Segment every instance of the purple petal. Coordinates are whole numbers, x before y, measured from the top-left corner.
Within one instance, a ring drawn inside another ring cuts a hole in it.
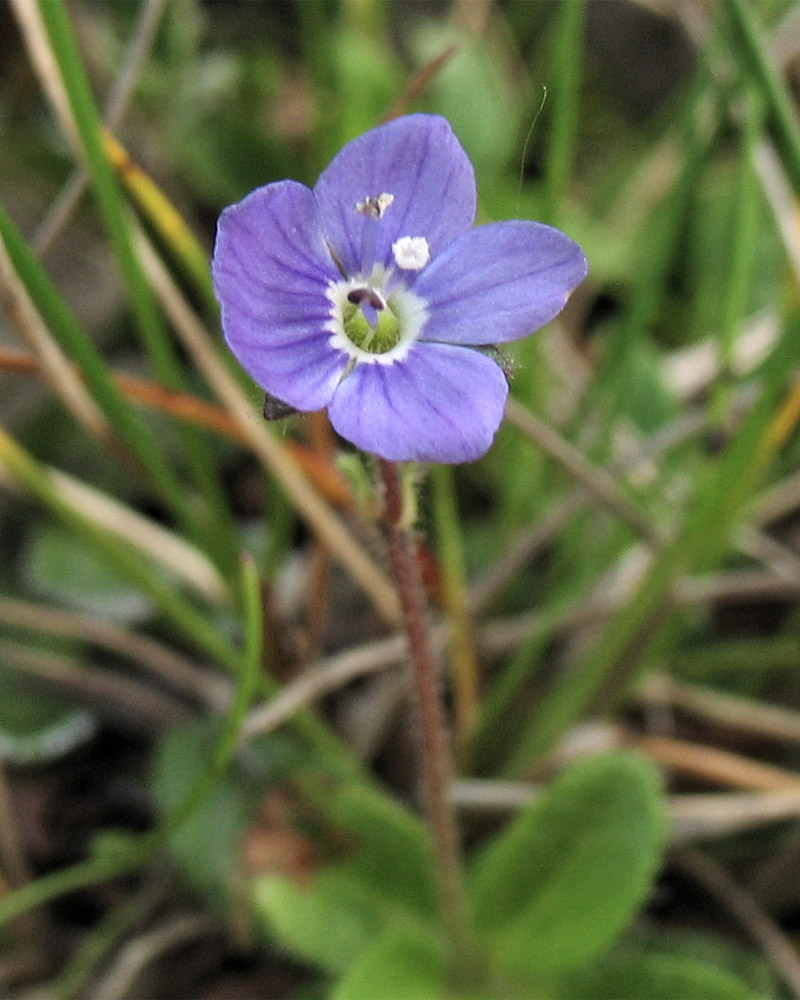
[[[330,348],[324,340],[315,338],[304,343],[254,353],[245,367],[253,379],[271,395],[300,411],[308,412],[324,408],[329,403],[348,361],[348,356]]]
[[[340,278],[327,249],[314,196],[307,187],[292,181],[283,181],[260,188],[223,212],[219,220],[212,269],[215,291],[222,309],[222,328],[229,346],[243,367],[265,391],[300,410],[314,410],[326,406],[349,358],[329,346],[330,332],[324,328],[330,317],[331,304],[325,293],[330,281]]]
[[[481,457],[489,448],[502,419],[508,388],[502,371],[492,360],[477,351],[448,345],[418,343],[411,348],[406,358],[391,365],[360,364],[340,383],[329,406],[329,416],[336,431],[359,448],[393,461],[432,461],[444,463],[468,462]]]
[[[437,116],[414,114],[382,125],[353,140],[340,151],[320,177],[314,189],[321,211],[325,233],[339,256],[348,275],[369,274],[374,263],[392,264],[392,243],[404,236],[426,238],[432,257],[473,224],[476,206],[476,188],[472,165],[447,121]],[[356,207],[369,198],[377,198],[385,193],[394,197],[380,218],[371,218]]]
[[[513,341],[534,332],[555,317],[564,306],[570,293],[587,274],[588,266],[580,247],[558,230],[542,224],[524,221],[507,221],[482,226],[461,235],[421,273],[414,286],[415,293],[427,300],[430,317],[421,334],[423,340],[457,344],[482,345]]]

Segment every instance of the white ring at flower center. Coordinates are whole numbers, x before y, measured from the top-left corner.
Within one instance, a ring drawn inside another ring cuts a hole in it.
[[[394,285],[388,294],[384,293],[382,286],[389,276],[384,268],[376,267],[369,279],[355,278],[329,283],[326,294],[332,305],[330,317],[324,328],[332,334],[329,342],[331,347],[343,352],[359,363],[389,365],[405,359],[413,343],[417,341],[428,316],[426,302],[401,284]],[[385,353],[371,353],[360,348],[349,339],[344,329],[343,312],[348,302],[348,293],[366,286],[371,287],[388,301],[400,324],[401,334],[399,342]]]

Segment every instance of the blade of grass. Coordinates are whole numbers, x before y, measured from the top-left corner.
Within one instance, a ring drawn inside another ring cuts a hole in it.
[[[137,933],[158,910],[164,895],[164,871],[154,864],[152,870],[137,888],[110,908],[76,945],[56,980],[49,985],[53,995],[60,1000],[78,1000],[91,995],[87,987],[100,968],[123,943],[134,938]],[[95,989],[94,997],[100,996]]]
[[[672,851],[672,861],[704,889],[758,946],[765,962],[775,969],[788,988],[790,996],[800,997],[800,959],[796,946],[760,903],[755,895],[746,889],[706,853],[684,847]]]
[[[93,437],[107,447],[113,445],[113,436],[108,422],[48,329],[15,269],[4,242],[0,235],[0,301],[22,340],[37,357],[43,373],[66,409],[81,426]]]
[[[649,675],[637,693],[638,700],[649,706],[676,708],[702,721],[721,726],[727,731],[742,733],[755,738],[800,745],[800,712],[753,698],[717,691],[711,688],[680,682],[666,673]]]
[[[722,303],[719,335],[721,376],[715,387],[712,405],[719,420],[724,422],[731,404],[731,385],[736,334],[747,307],[754,268],[759,216],[759,192],[752,163],[763,123],[762,102],[752,95],[745,102],[744,119],[741,138],[742,152],[737,167],[735,194],[731,206],[733,214],[729,247],[729,271]]]
[[[193,715],[183,701],[151,684],[125,676],[114,670],[112,664],[87,666],[79,657],[69,656],[21,643],[0,639],[0,659],[4,670],[19,674],[24,677],[90,706],[104,718],[121,720],[151,737],[175,725],[189,721]]]
[[[516,399],[509,398],[506,407],[506,419],[530,438],[584,487],[588,493],[610,510],[635,532],[651,544],[658,545],[662,540],[662,532],[625,495],[615,479],[604,470],[594,465],[573,445]]]
[[[450,44],[440,54],[432,58],[413,73],[403,90],[393,102],[381,120],[381,123],[386,123],[408,112],[413,104],[429,87],[450,61],[459,52],[457,44]]]
[[[114,84],[106,105],[104,119],[107,128],[114,129],[119,125],[134,89],[138,76],[155,38],[167,0],[145,0],[122,68]],[[35,232],[31,242],[37,255],[42,255],[55,240],[66,224],[85,191],[88,179],[84,167],[78,167],[66,183]]]
[[[236,674],[239,668],[239,655],[209,622],[207,616],[196,609],[172,588],[135,552],[85,514],[83,510],[75,506],[42,467],[0,427],[0,467],[5,468],[12,478],[31,493],[72,531],[125,576],[147,593],[163,614],[176,625],[185,636],[214,659]]]
[[[629,398],[628,385],[636,383],[636,347],[645,339],[650,339],[659,319],[672,267],[682,250],[681,239],[686,210],[697,188],[702,166],[715,135],[716,127],[709,127],[702,97],[706,90],[706,75],[699,72],[688,94],[684,95],[679,124],[682,159],[676,178],[641,229],[637,238],[639,271],[618,329],[603,356],[595,378],[575,414],[574,425],[578,428],[584,425],[592,408],[599,407],[603,424],[609,423],[617,417]],[[602,440],[607,441],[611,435],[605,434]]]
[[[536,682],[536,665],[542,662],[543,654],[563,624],[564,618],[577,603],[571,593],[567,596],[553,594],[546,608],[538,612],[525,637],[515,644],[510,657],[497,677],[488,686],[481,704],[481,715],[471,750],[483,773],[492,773],[513,750],[514,745],[525,735],[526,728],[515,709],[520,704],[522,692],[526,685]]]
[[[158,439],[138,417],[135,411],[115,385],[98,350],[82,329],[41,265],[31,251],[5,211],[0,205],[0,235],[12,265],[51,333],[64,350],[78,365],[94,398],[115,432],[132,453],[161,496],[183,525],[192,522],[185,493],[165,457]]]
[[[157,377],[168,389],[181,390],[185,384],[178,356],[173,346],[156,301],[134,253],[127,211],[117,179],[104,150],[100,120],[69,22],[63,0],[43,0],[38,7],[59,71],[103,220],[116,256],[144,349]],[[181,427],[179,431],[187,464],[207,505],[209,518],[203,525],[191,507],[181,508],[181,514],[191,516],[185,526],[200,543],[207,545],[221,564],[229,569],[238,549],[237,533],[209,451],[204,440],[193,428]]]
[[[60,495],[86,518],[134,549],[163,566],[166,571],[181,581],[182,585],[202,598],[217,605],[230,604],[231,596],[228,584],[205,553],[176,533],[120,502],[111,496],[61,471],[50,469],[46,474]]]
[[[568,187],[574,156],[578,119],[581,72],[582,37],[584,24],[585,0],[562,0],[556,11],[556,36],[551,46],[552,58],[549,75],[552,109],[547,146],[545,169],[545,189],[546,223],[558,224],[563,200]]]
[[[108,158],[141,214],[159,235],[181,266],[211,315],[217,315],[218,309],[211,282],[208,256],[178,211],[152,179],[131,157],[119,141],[109,131],[103,130],[103,140]]]
[[[54,479],[0,427],[0,474],[5,470],[89,546],[152,599],[163,615],[177,627],[179,631],[217,663],[236,675],[240,668],[240,654],[209,621],[207,615],[197,609],[172,588],[135,552],[72,503]],[[310,714],[300,713],[294,721],[295,727],[316,751],[351,774],[356,773],[356,764],[349,752],[322,722]],[[266,673],[260,677],[261,692],[267,696],[276,692],[278,686]]]
[[[646,653],[663,631],[673,606],[671,590],[685,572],[707,570],[720,560],[726,542],[781,439],[776,430],[784,412],[785,381],[800,356],[800,319],[793,317],[786,325],[782,337],[765,367],[763,393],[716,467],[709,471],[706,483],[699,485],[693,508],[679,537],[660,552],[631,600],[611,620],[599,640],[575,670],[555,681],[532,716],[527,735],[508,762],[508,773],[519,773],[538,755],[548,749],[595,699],[613,675],[623,676],[629,684],[644,662]]]
[[[227,411],[192,394],[168,390],[149,380],[112,370],[111,377],[126,398],[141,404],[145,407],[197,425],[238,444],[248,444],[248,439]],[[288,441],[286,446],[304,472],[327,498],[338,507],[348,511],[352,506],[352,497],[347,480],[325,456],[320,456],[307,446],[295,441]],[[29,375],[39,375],[42,366],[30,353],[0,346],[0,371]],[[291,541],[291,531],[286,530],[285,545]]]
[[[100,619],[42,604],[38,604],[0,596],[0,622],[5,630],[18,630],[24,634],[53,635],[74,640],[83,645],[92,645],[113,656],[117,661],[121,657],[138,665],[139,669],[150,674],[157,682],[178,693],[186,700],[197,703],[205,707],[220,710],[230,702],[230,683],[224,676],[215,674],[197,665],[188,657],[152,638]]]
[[[760,92],[767,108],[781,153],[785,168],[794,186],[796,194],[800,192],[800,129],[797,122],[796,110],[788,88],[770,58],[767,45],[756,19],[753,5],[742,0],[725,0],[724,9],[735,34],[731,47],[735,62],[739,64],[738,55],[744,55],[751,79]]]
[[[116,257],[147,355],[158,378],[172,388],[179,388],[181,380],[177,360],[155,301],[134,255],[122,194],[115,175],[105,155],[97,110],[76,45],[63,0],[47,0],[37,5],[68,101],[80,144],[92,182],[100,212]]]

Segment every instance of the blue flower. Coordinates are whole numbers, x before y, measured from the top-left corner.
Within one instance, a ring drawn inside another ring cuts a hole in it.
[[[290,180],[267,184],[221,213],[211,268],[227,343],[246,371],[268,394],[303,412],[326,408],[335,431],[359,448],[387,459],[453,463],[475,460],[487,451],[501,422],[508,389],[503,370],[481,347],[517,340],[541,327],[561,311],[569,294],[588,272],[580,247],[555,228],[529,221],[507,221],[472,228],[477,204],[473,167],[446,119],[416,113],[375,128],[344,146],[312,189]]]

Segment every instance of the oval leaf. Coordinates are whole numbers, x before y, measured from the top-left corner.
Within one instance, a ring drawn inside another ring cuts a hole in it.
[[[398,930],[393,928],[375,940],[337,985],[332,994],[332,1000],[436,1000],[452,996],[446,985],[447,971],[444,951],[432,934],[427,935],[407,930]]]
[[[300,880],[281,874],[267,874],[253,881],[252,896],[256,912],[263,920],[266,930],[293,953],[335,974],[343,974],[387,928],[408,928],[428,923],[436,908],[430,845],[419,820],[387,796],[367,786],[343,784],[339,789],[329,791],[325,805],[327,818],[334,824],[342,859],[319,869],[309,878]]]
[[[152,601],[86,547],[81,539],[59,528],[46,526],[37,532],[27,552],[24,570],[27,581],[39,594],[79,609],[124,623],[139,622],[153,613]]]
[[[591,959],[612,944],[634,915],[645,898],[658,865],[666,830],[666,816],[659,795],[660,785],[656,770],[634,755],[617,753],[580,761],[553,782],[478,859],[471,882],[471,899],[476,930],[488,943],[489,960],[508,973],[529,979],[545,972],[570,969]]]
[[[672,1000],[679,997],[687,997],[693,1000],[752,1000],[756,996],[752,988],[724,969],[695,959],[665,954],[643,954],[604,960],[591,968],[568,976],[552,995],[567,998],[580,997],[584,1000],[616,1000],[621,997],[635,997],[639,1000]]]
[[[45,764],[64,756],[90,739],[96,731],[96,720],[87,710],[45,690],[39,690],[39,685],[29,683],[27,678],[16,676],[6,670],[0,660],[0,759],[15,764],[28,766]]]

